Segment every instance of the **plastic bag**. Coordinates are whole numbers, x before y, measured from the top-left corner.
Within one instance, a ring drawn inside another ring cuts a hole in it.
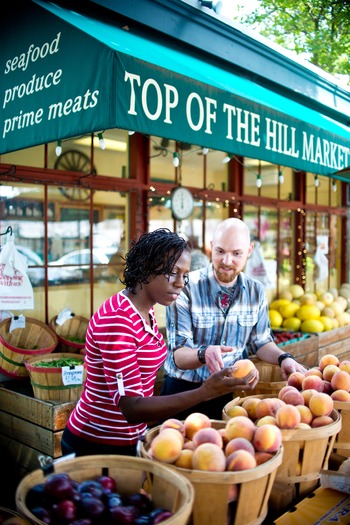
[[[246,274],[254,279],[259,281],[263,284],[265,288],[272,288],[273,284],[269,277],[265,261],[260,244],[261,243],[256,242],[253,250],[250,256],[247,260],[244,271]]]
[[[33,289],[27,273],[27,259],[21,254],[17,250],[14,243],[14,237],[12,234],[0,251],[0,310],[11,310],[34,309],[34,298]]]
[[[322,281],[328,278],[328,259],[326,255],[319,245],[318,245],[314,258],[314,263],[315,267],[314,272],[314,279],[317,283],[317,281]]]

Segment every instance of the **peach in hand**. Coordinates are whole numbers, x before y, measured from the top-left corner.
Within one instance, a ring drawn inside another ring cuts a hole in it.
[[[249,359],[241,359],[237,361],[233,364],[234,369],[232,373],[232,377],[239,379],[243,379],[250,374],[253,370],[257,371],[257,370],[253,362]]]

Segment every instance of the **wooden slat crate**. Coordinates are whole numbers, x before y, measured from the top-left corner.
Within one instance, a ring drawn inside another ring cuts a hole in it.
[[[293,354],[299,363],[302,363],[309,367],[316,366],[318,365],[319,357],[319,338],[315,335],[311,334],[308,338],[298,341],[289,343],[279,347],[282,351],[287,352]]]
[[[20,473],[20,477],[35,469],[39,468],[38,456],[43,455],[57,458],[62,455],[61,446],[61,436],[69,416],[76,402],[58,403],[42,401],[34,398],[29,380],[25,379],[20,381],[16,380],[0,383],[0,446],[2,453],[6,455],[13,465]]]
[[[327,354],[332,354],[338,357],[339,360],[350,359],[350,325],[348,325],[343,327],[324,332],[319,333],[317,336],[319,343],[318,342],[319,359]]]

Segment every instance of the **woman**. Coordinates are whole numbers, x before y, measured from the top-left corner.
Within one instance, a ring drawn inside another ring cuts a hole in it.
[[[175,301],[187,282],[191,264],[190,248],[184,239],[167,229],[159,229],[142,235],[132,246],[125,259],[125,266],[123,274],[125,289],[106,300],[92,317],[87,330],[85,360],[87,368],[87,376],[82,395],[71,415],[63,434],[62,443],[63,455],[75,452],[76,456],[95,454],[114,454],[137,455],[137,442],[146,432],[148,422],[169,418],[184,409],[189,408],[200,401],[212,399],[237,389],[242,390],[255,387],[259,377],[254,372],[243,381],[230,377],[234,368],[228,368],[215,373],[196,390],[168,396],[153,396],[156,374],[166,358],[166,348],[163,337],[158,329],[154,313],[154,304],[169,306]]]

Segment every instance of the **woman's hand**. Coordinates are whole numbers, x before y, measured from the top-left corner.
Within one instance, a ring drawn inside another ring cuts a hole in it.
[[[207,399],[214,398],[235,391],[240,390],[242,391],[251,390],[255,388],[259,380],[259,373],[257,369],[253,370],[244,378],[237,379],[232,376],[233,371],[237,369],[234,364],[232,367],[225,368],[209,376],[204,382],[201,388],[206,390],[205,394],[209,396]]]

